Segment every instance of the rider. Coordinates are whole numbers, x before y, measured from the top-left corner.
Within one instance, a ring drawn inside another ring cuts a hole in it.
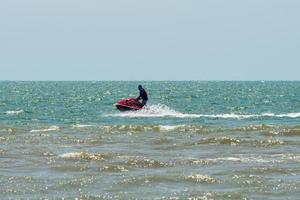
[[[144,88],[140,85],[139,84],[138,89],[140,93],[139,97],[137,97],[137,100],[143,99],[142,100],[141,104],[144,105],[142,106],[146,105],[147,101],[148,101],[148,97],[147,93]]]

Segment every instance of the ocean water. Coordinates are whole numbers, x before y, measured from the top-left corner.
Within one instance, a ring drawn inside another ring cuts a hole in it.
[[[0,199],[222,199],[299,199],[300,193],[300,82],[224,82],[220,81],[152,82],[11,82],[1,81],[0,88]],[[141,84],[148,90],[150,101],[144,110],[133,112],[120,112],[114,108],[113,104],[123,97],[133,97],[138,95],[137,84]]]

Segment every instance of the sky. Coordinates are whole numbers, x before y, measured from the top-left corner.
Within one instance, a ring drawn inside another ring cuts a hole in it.
[[[2,0],[0,4],[0,80],[300,80],[300,0],[294,0],[83,0]]]

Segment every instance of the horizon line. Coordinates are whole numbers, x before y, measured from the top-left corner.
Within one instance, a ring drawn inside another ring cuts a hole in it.
[[[174,80],[170,79],[166,80],[150,80],[152,79],[144,80],[125,80],[127,79],[121,80],[94,80],[90,79],[74,80],[30,80],[19,80],[15,79],[9,80],[1,80],[0,78],[0,82],[168,82],[166,81],[175,82],[185,82],[189,81],[200,82],[210,82],[208,81],[215,82],[219,82],[217,81],[224,82],[232,82],[236,81],[243,82],[293,82],[300,81],[300,80],[286,79],[242,79],[201,79],[203,80],[198,79],[194,79],[186,80],[187,79],[179,80]]]

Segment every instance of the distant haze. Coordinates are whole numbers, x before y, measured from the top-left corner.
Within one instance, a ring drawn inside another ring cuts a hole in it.
[[[0,80],[300,80],[300,0],[295,0],[105,0],[8,0],[0,2]]]

